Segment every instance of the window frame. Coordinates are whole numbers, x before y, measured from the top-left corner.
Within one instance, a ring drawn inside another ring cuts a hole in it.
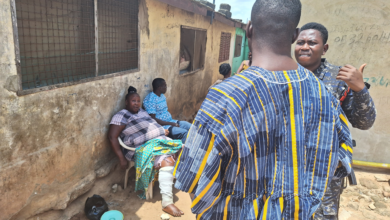
[[[84,83],[96,81],[104,79],[116,77],[141,71],[140,62],[140,48],[140,36],[139,15],[139,10],[140,4],[138,4],[138,22],[137,27],[138,31],[137,35],[138,45],[138,55],[137,68],[129,70],[117,72],[99,76],[99,71],[98,67],[99,63],[98,57],[98,53],[95,52],[95,60],[96,64],[95,77],[86,78],[76,81],[55,84],[36,88],[23,90],[22,85],[22,72],[21,68],[20,47],[18,29],[17,23],[16,4],[16,0],[10,0],[11,11],[11,15],[13,34],[15,54],[15,62],[18,79],[18,83],[19,87],[16,93],[18,96],[22,96],[55,89],[60,88],[71,86]],[[99,43],[98,14],[98,0],[94,0],[94,17],[95,39],[95,51],[99,51],[98,49]]]
[[[235,44],[234,53],[233,57],[235,58],[243,56],[242,55],[243,41],[244,37],[242,35],[236,34]],[[240,50],[239,48],[239,55],[236,56],[236,52],[238,51],[237,49],[238,49],[237,45],[237,41],[240,37],[241,39],[240,43],[239,41],[240,47],[239,45]]]
[[[205,32],[206,36],[206,50],[207,48],[207,29],[198,28],[189,26],[181,25],[180,28],[180,45],[181,43],[181,33],[183,28],[186,29],[188,29],[196,31],[201,31]],[[182,73],[181,74],[179,70],[179,76],[185,76],[193,74],[199,71],[201,71],[205,69],[206,51],[205,49],[204,54],[203,67],[195,70],[189,71]],[[194,47],[195,45],[195,39],[194,41]],[[191,60],[191,64],[193,61],[194,60]],[[193,59],[193,54],[191,58]],[[195,38],[196,40],[196,35]],[[180,51],[179,52],[180,54]]]

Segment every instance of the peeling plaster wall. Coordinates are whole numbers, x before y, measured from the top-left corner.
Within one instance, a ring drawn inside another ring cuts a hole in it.
[[[390,127],[389,129],[390,120],[388,110],[390,106],[390,74],[387,72],[390,67],[390,60],[389,56],[390,46],[390,1],[386,0],[336,0],[318,1],[302,0],[303,8],[300,26],[310,22],[319,22],[326,26],[329,32],[329,49],[325,56],[333,64],[342,66],[347,64],[351,64],[358,68],[364,63],[368,64],[364,72],[364,79],[371,84],[370,93],[374,100],[377,110],[377,118],[373,128],[367,131],[352,129],[352,136],[357,142],[357,146],[354,150],[354,159],[359,160],[382,163],[390,163],[390,147],[389,143]]]
[[[76,197],[91,189],[97,177],[95,172],[115,157],[112,152],[106,137],[109,122],[113,114],[124,107],[124,96],[129,85],[135,86],[143,98],[151,89],[151,81],[158,76],[166,79],[168,85],[167,98],[169,109],[175,119],[191,120],[206,96],[208,87],[220,77],[217,64],[221,31],[229,32],[234,36],[236,29],[216,21],[211,26],[209,17],[205,17],[181,10],[153,0],[140,1],[140,71],[119,76],[18,97],[15,92],[18,88],[10,4],[10,0],[0,0],[0,80],[0,196],[0,209],[2,213],[0,219],[24,219],[49,210],[64,210]],[[205,69],[184,77],[179,75],[180,25],[190,26],[207,30],[207,43]],[[232,62],[234,43],[232,38],[229,64]]]

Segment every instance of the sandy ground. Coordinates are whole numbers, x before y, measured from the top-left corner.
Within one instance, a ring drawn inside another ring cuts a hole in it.
[[[390,171],[371,171],[355,169],[355,173],[359,184],[356,186],[349,186],[343,191],[340,207],[339,220],[365,220],[369,219],[382,220],[390,220]]]
[[[349,186],[343,191],[342,198],[340,205],[340,211],[339,220],[364,220],[368,219],[383,220],[390,220],[390,198],[383,195],[389,196],[390,192],[390,187],[389,182],[378,182],[376,176],[386,180],[390,180],[390,171],[384,171],[380,172],[370,171],[356,170],[356,175],[359,183],[365,178],[365,185],[360,183],[356,186]],[[127,189],[121,190],[123,183],[123,171],[117,169],[114,173],[99,183],[95,192],[99,192],[102,197],[104,197],[109,205],[110,210],[120,210],[124,215],[126,220],[159,220],[161,215],[164,213],[161,209],[161,197],[157,181],[154,186],[154,196],[152,200],[143,200],[139,199],[134,191],[134,170],[130,171],[129,185]],[[195,215],[190,212],[191,200],[187,194],[174,189],[174,203],[186,214],[180,218],[175,218],[171,216],[170,219],[178,219],[189,220],[195,219]],[[75,220],[88,220],[84,214],[82,202],[79,202],[79,214],[70,219]],[[114,183],[118,183],[120,189],[115,193],[113,193],[111,187]],[[94,192],[88,192],[90,197]],[[103,191],[106,193],[101,193]]]
[[[159,189],[158,182],[155,182],[153,190],[153,199],[149,200],[142,200],[138,198],[137,194],[140,194],[134,192],[135,181],[134,178],[134,170],[130,170],[129,177],[130,175],[128,186],[125,190],[121,190],[123,185],[123,181],[116,181],[120,189],[115,193],[113,193],[111,187],[106,183],[101,183],[107,192],[100,194],[106,201],[109,206],[109,210],[117,210],[121,211],[124,215],[124,220],[157,220],[161,219],[160,217],[163,213],[161,205],[161,195]],[[174,188],[174,204],[186,214],[180,218],[176,218],[171,216],[170,219],[181,219],[186,220],[195,219],[195,215],[191,213],[190,207],[191,205],[191,200],[188,194],[180,191]],[[71,220],[88,220],[81,210],[80,213],[72,218]],[[122,172],[124,171],[117,170],[114,172]]]

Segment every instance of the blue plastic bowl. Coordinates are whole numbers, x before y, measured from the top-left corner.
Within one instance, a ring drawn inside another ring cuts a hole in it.
[[[119,211],[115,210],[111,210],[106,212],[102,215],[101,220],[123,220],[124,218],[123,214]]]

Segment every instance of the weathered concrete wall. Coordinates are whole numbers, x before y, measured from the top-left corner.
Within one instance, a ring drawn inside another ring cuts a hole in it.
[[[157,77],[165,78],[168,85],[168,107],[176,119],[191,119],[201,104],[207,92],[207,88],[216,80],[221,77],[218,73],[219,44],[221,31],[229,32],[234,36],[235,28],[224,25],[216,21],[211,26],[209,18],[180,10],[154,0],[140,1],[140,71],[120,76],[18,97],[12,90],[17,89],[14,43],[9,0],[0,0],[0,89],[0,196],[1,219],[24,219],[49,210],[63,210],[79,195],[85,193],[104,172],[104,165],[114,158],[106,137],[109,122],[113,114],[124,107],[124,95],[129,85],[135,86],[143,97],[150,91],[152,80]],[[179,76],[180,25],[207,29],[207,45],[205,66],[204,70],[185,76]],[[234,42],[232,37],[230,59],[231,64],[233,54]],[[103,170],[97,170],[103,166]]]
[[[309,22],[317,22],[321,23],[327,27],[329,31],[329,38],[328,42],[330,47],[325,57],[332,63],[339,65],[351,64],[358,68],[364,63],[368,64],[364,73],[365,80],[371,84],[370,92],[375,102],[378,115],[374,127],[368,131],[361,131],[353,128],[353,137],[357,142],[357,146],[354,150],[354,159],[375,162],[386,163],[390,163],[390,148],[389,144],[390,140],[390,117],[387,109],[390,107],[390,73],[387,72],[390,67],[390,60],[389,56],[390,46],[390,1],[386,0],[336,0],[318,1],[302,0],[303,6],[302,18],[300,26]]]

